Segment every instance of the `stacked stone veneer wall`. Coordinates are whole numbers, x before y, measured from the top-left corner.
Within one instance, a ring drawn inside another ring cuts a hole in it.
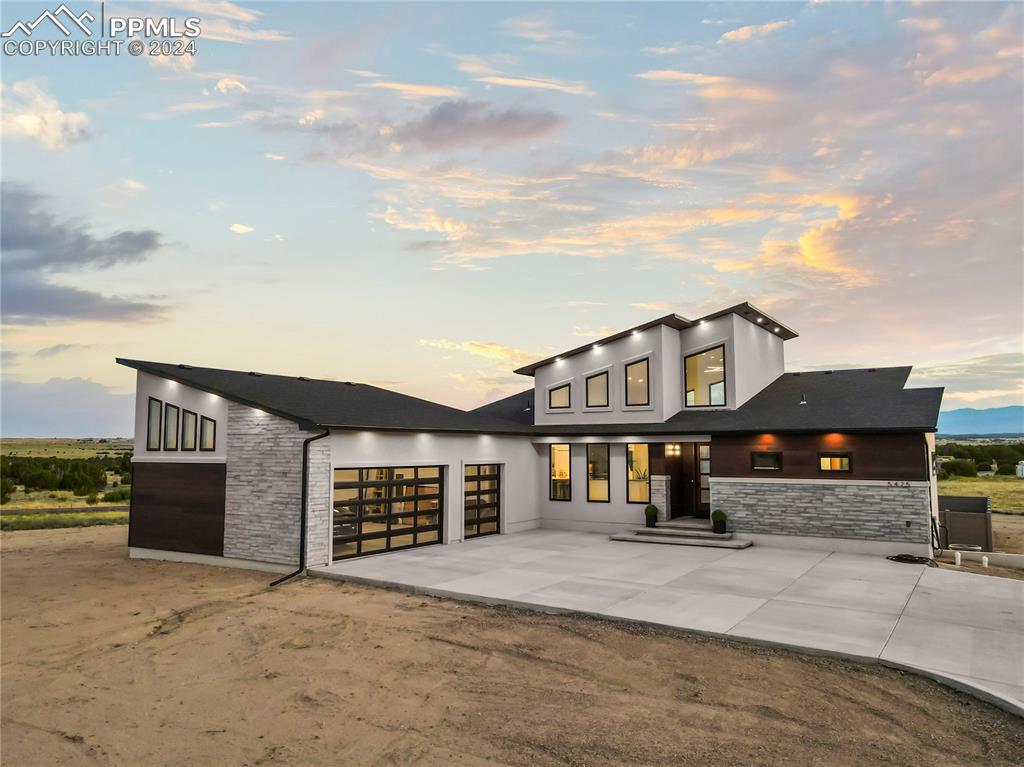
[[[314,566],[330,563],[331,530],[330,532],[332,487],[331,476],[331,451],[328,437],[310,443],[309,448],[308,475],[307,540],[306,552],[307,566]]]
[[[930,540],[930,488],[927,482],[892,483],[884,481],[751,480],[712,477],[711,482],[711,507],[727,512],[730,530],[739,533],[789,535],[927,544]]]
[[[293,422],[259,410],[229,402],[226,435],[226,475],[224,556],[266,562],[297,565],[301,513],[302,442],[315,433],[302,430]],[[310,531],[307,552],[314,551],[324,560],[329,520],[329,451],[321,440],[310,444],[310,469],[310,485]]]

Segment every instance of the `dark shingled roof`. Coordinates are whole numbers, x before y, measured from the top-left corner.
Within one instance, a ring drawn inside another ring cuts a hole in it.
[[[544,435],[638,435],[805,431],[935,431],[943,388],[904,389],[911,367],[899,367],[792,373],[784,374],[737,410],[684,410],[663,423],[635,424],[584,424],[534,427],[534,393],[531,389],[468,412],[365,384],[280,376],[118,358],[119,363],[294,420],[306,429],[318,426],[354,429],[472,432]]]
[[[239,403],[259,408],[297,422],[305,428],[322,427],[504,433],[524,433],[522,426],[484,414],[476,414],[366,384],[264,374],[117,358],[120,364],[218,395]]]
[[[904,389],[911,367],[898,367],[791,373],[784,374],[736,410],[683,410],[664,423],[634,424],[595,424],[534,427],[534,432],[541,435],[616,434],[620,435],[734,433],[769,431],[935,431],[943,388]],[[523,412],[528,403],[532,408],[533,390],[529,390],[475,410],[474,413],[523,422],[534,414]]]

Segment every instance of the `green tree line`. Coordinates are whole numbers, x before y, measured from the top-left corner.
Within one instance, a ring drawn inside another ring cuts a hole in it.
[[[121,484],[131,484],[131,453],[127,452],[120,455],[88,458],[75,458],[0,456],[0,502],[5,502],[18,484],[22,485],[26,491],[68,490],[79,496],[86,496],[103,491],[107,486],[107,471],[119,474]]]
[[[951,442],[937,445],[937,455],[953,457],[957,460],[945,462],[941,465],[942,471],[949,475],[974,476],[980,471],[990,471],[995,460],[1000,475],[1014,475],[1016,463],[1024,459],[1024,442],[1004,444],[964,444]]]

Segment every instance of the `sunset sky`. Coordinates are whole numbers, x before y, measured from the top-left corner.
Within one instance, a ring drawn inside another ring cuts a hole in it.
[[[911,385],[947,386],[943,409],[1024,404],[1024,259],[1022,255],[1022,21],[1020,4],[448,4],[234,3],[218,0],[106,4],[106,15],[199,16],[203,31],[193,57],[3,57],[2,98],[4,435],[74,436],[128,434],[135,372],[113,364],[115,356],[360,381],[466,408],[530,387],[512,368],[670,312],[694,317],[747,299],[801,333],[786,345],[788,370],[915,364]],[[4,2],[2,29],[55,6]]]

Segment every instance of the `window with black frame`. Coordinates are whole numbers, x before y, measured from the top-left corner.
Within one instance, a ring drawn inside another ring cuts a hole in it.
[[[724,346],[718,346],[707,350],[687,356],[684,360],[685,396],[685,406],[690,407],[726,406],[726,374]]]
[[[443,475],[441,466],[423,467],[389,467],[334,469],[333,560],[437,543],[441,541],[443,521]]]
[[[610,498],[609,463],[610,465],[609,454],[610,446],[606,444],[587,444],[587,471],[588,477],[587,500],[591,502],[609,502]]]
[[[571,449],[569,444],[552,444],[549,448],[549,462],[550,474],[549,499],[555,501],[571,501]]]
[[[165,404],[164,423],[163,451],[178,451],[179,427],[179,409],[176,405]]]
[[[470,464],[465,467],[464,478],[464,538],[468,539],[500,532],[500,464]]]
[[[161,447],[162,435],[161,425],[162,427],[163,401],[150,397],[148,403],[147,440],[146,449],[150,451],[159,451]]]

